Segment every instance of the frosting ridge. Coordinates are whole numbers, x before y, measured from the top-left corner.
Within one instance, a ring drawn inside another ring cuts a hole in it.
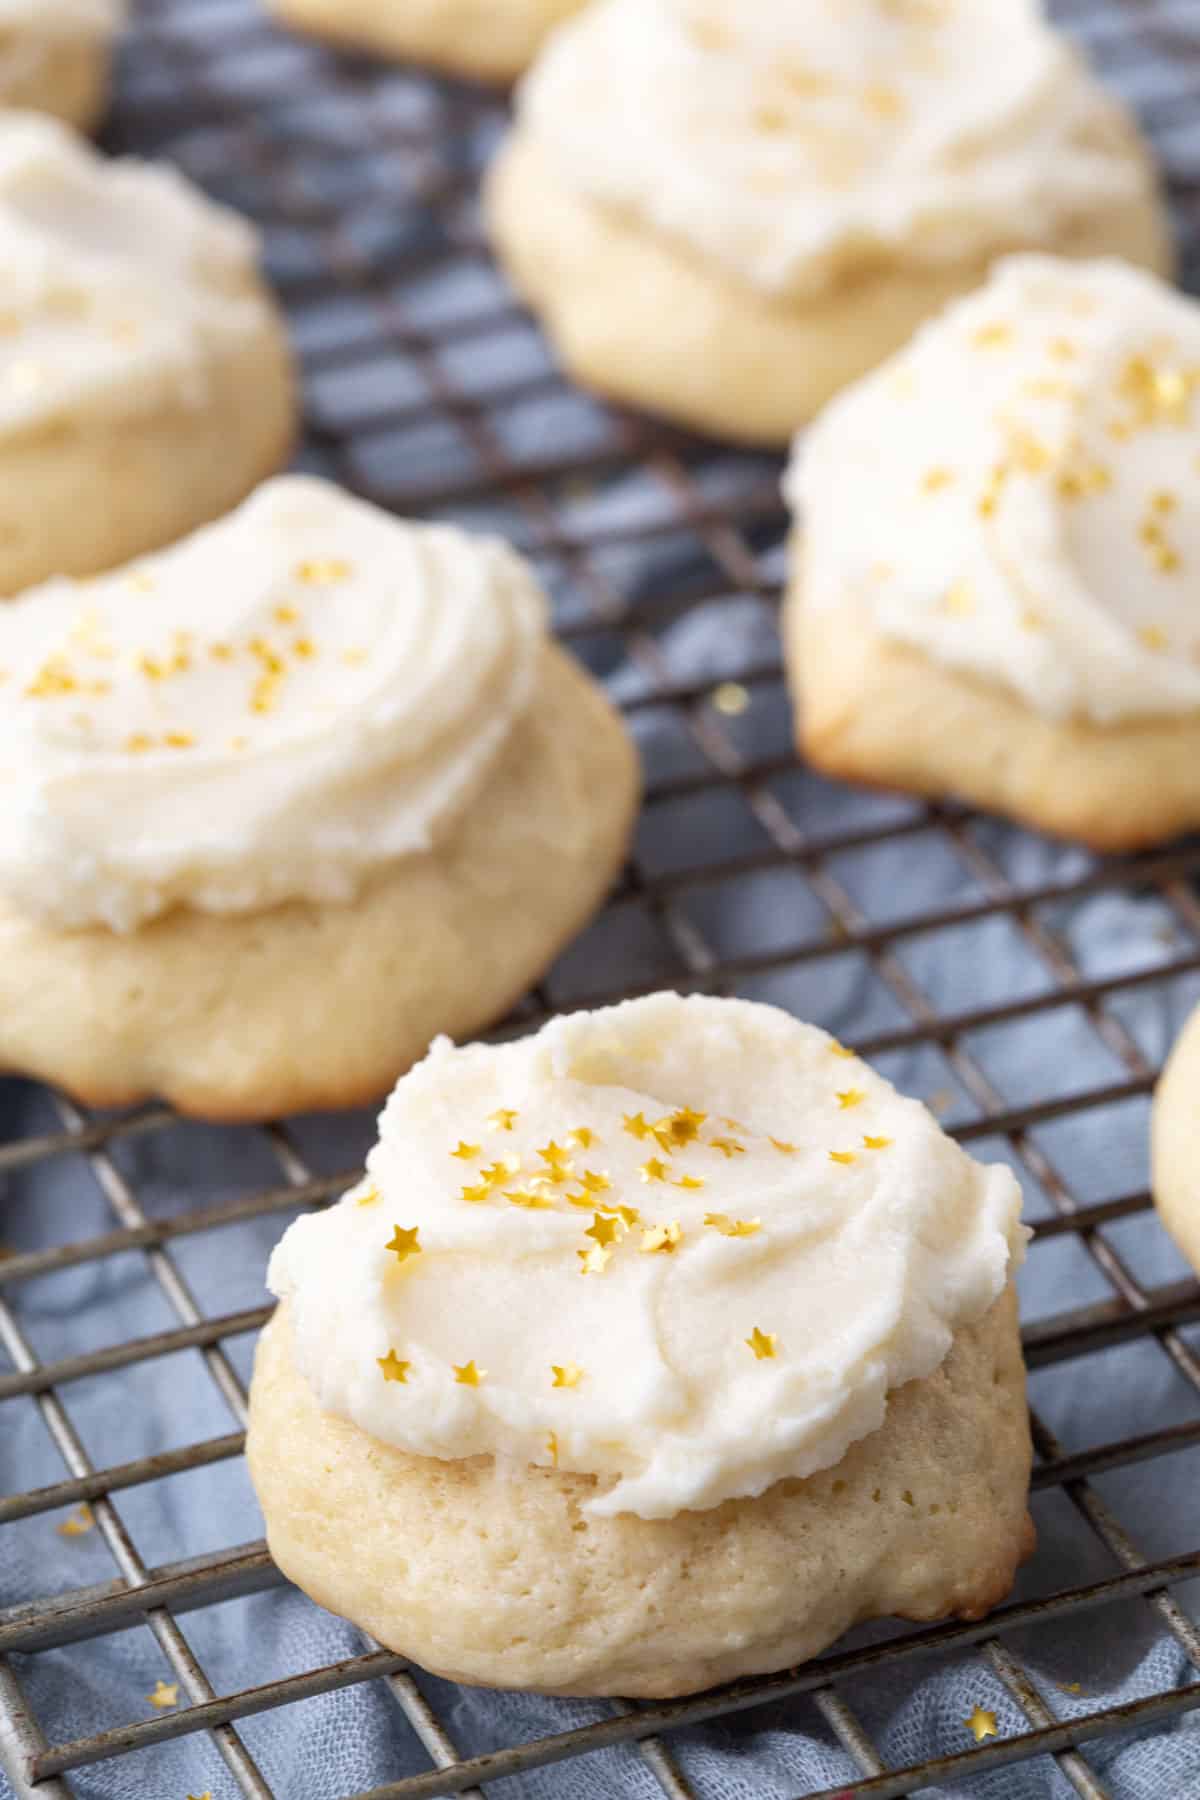
[[[271,1257],[269,1285],[289,1302],[294,1356],[322,1407],[415,1454],[453,1459],[483,1453],[593,1474],[603,1483],[587,1510],[655,1518],[763,1492],[777,1481],[830,1467],[883,1420],[889,1390],[939,1367],[959,1326],[983,1317],[1023,1253],[1019,1190],[1009,1170],[975,1165],[920,1108],[823,1033],[762,1005],[665,994],[551,1022],[537,1036],[504,1046],[456,1049],[441,1039],[387,1102],[365,1182],[329,1211],[294,1223]]]

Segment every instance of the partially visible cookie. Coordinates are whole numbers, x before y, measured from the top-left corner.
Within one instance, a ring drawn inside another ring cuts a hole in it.
[[[1190,1019],[1173,1051],[1156,1091],[1152,1123],[1153,1177],[1154,1198],[1162,1220],[1195,1269],[1200,1273],[1200,1010]]]
[[[85,131],[98,123],[107,105],[111,43],[125,18],[125,0],[0,0],[0,107],[50,113]]]
[[[506,547],[445,528],[403,524],[319,481],[287,477],[264,488],[237,513],[158,556],[89,583],[53,582],[0,610],[0,788],[0,1068],[57,1082],[90,1104],[125,1104],[159,1093],[186,1113],[231,1120],[367,1102],[384,1092],[442,1030],[473,1033],[504,1013],[601,902],[622,860],[637,799],[636,754],[599,688],[547,638],[543,599],[530,573]]]
[[[492,168],[484,198],[497,253],[519,291],[543,319],[569,373],[603,393],[733,440],[781,444],[835,392],[896,350],[922,321],[981,282],[996,257],[1024,247],[1084,258],[1110,254],[1165,272],[1172,261],[1168,228],[1149,154],[1122,104],[1104,91],[1033,0],[977,0],[969,7],[900,6],[889,0],[746,7],[724,0],[599,0],[552,38],[519,90],[514,130]]]
[[[867,1617],[978,1617],[1003,1598],[1033,1541],[1026,1506],[1031,1453],[1012,1274],[1024,1251],[1019,1191],[1009,1170],[975,1165],[928,1115],[824,1034],[763,1006],[667,994],[553,1022],[534,1038],[496,1048],[438,1045],[392,1094],[364,1182],[332,1210],[294,1224],[273,1255],[268,1279],[284,1304],[258,1346],[247,1452],[275,1560],[312,1597],[438,1673],[467,1682],[578,1695],[668,1696],[800,1662]]]
[[[258,238],[248,223],[213,203],[171,169],[101,157],[62,124],[23,112],[0,118],[0,249],[6,280],[0,300],[0,593],[14,593],[53,574],[90,575],[171,541],[232,506],[287,458],[294,436],[296,401],[284,323],[258,272]]]
[[[508,82],[524,70],[554,27],[585,4],[585,0],[269,0],[272,10],[288,24],[343,45],[399,59],[426,62],[456,74],[488,81]]]
[[[1200,826],[1200,631],[1193,580],[1200,563],[1200,511],[1192,500],[1200,457],[1200,306],[1148,275],[1112,261],[1085,265],[1032,256],[1003,262],[983,289],[925,328],[905,351],[836,401],[799,444],[787,487],[800,519],[784,628],[802,752],[830,775],[969,801],[1102,850],[1133,850]]]

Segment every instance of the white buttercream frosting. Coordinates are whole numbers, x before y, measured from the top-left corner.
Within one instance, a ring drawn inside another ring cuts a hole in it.
[[[1024,256],[1000,264],[986,287],[924,328],[899,356],[838,398],[797,448],[787,492],[805,520],[804,605],[820,610],[864,607],[878,631],[954,668],[1003,684],[1048,718],[1085,717],[1097,723],[1196,712],[1200,698],[1200,306],[1155,278],[1113,261],[1087,264]]]
[[[804,0],[804,4],[742,5],[735,0],[599,0],[555,34],[519,91],[520,125],[578,190],[669,233],[762,290],[803,296],[874,260],[957,263],[1057,239],[1062,231],[1145,190],[1149,177],[1131,161],[1118,104],[1103,92],[1066,41],[1047,24],[1036,0]]]
[[[659,1518],[763,1492],[775,1482],[828,1468],[884,1421],[889,1391],[939,1367],[958,1329],[982,1318],[1024,1254],[1018,1186],[1008,1169],[976,1165],[928,1115],[825,1034],[767,1006],[663,994],[556,1021],[523,1042],[456,1049],[443,1039],[391,1095],[364,1183],[327,1212],[295,1222],[272,1255],[268,1282],[289,1304],[295,1361],[323,1408],[412,1453],[451,1460],[482,1453],[597,1475],[606,1482],[588,1510]]]
[[[102,157],[64,125],[43,116],[13,112],[0,118],[0,440],[91,414],[135,417],[165,403],[203,405],[213,358],[262,329],[271,304],[256,282],[258,236],[245,221],[215,204],[170,168]]]
[[[255,910],[289,898],[348,901],[374,869],[425,850],[479,788],[531,694],[545,629],[543,597],[526,568],[504,545],[450,528],[403,523],[315,478],[285,477],[263,486],[242,508],[165,552],[91,581],[52,580],[0,609],[0,889],[18,908],[62,927],[101,923],[124,931],[178,903],[213,911]]]

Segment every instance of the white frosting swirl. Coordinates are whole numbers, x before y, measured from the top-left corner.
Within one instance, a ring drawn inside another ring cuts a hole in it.
[[[1044,22],[1037,0],[808,0],[802,4],[744,5],[735,0],[598,0],[553,37],[519,92],[520,124],[578,190],[676,236],[738,277],[772,293],[803,296],[880,257],[937,264],[975,259],[1018,244],[1049,242],[1075,222],[1105,211],[1145,187],[1147,178],[1130,161],[1118,103],[1104,94],[1067,43]]]
[[[957,1329],[984,1316],[1023,1254],[1019,1188],[1007,1168],[977,1166],[928,1115],[820,1031],[771,1008],[731,1000],[663,995],[554,1021],[533,1038],[499,1047],[435,1045],[427,1060],[400,1082],[387,1105],[365,1183],[330,1211],[295,1222],[272,1255],[268,1283],[289,1301],[295,1358],[323,1408],[412,1453],[454,1460],[481,1453],[595,1474],[610,1483],[589,1510],[664,1518],[829,1468],[884,1419],[889,1391],[940,1366]],[[580,1251],[604,1266],[585,1273]]]
[[[213,355],[261,330],[271,304],[256,282],[258,236],[246,222],[212,202],[170,168],[103,158],[64,125],[36,114],[10,113],[0,118],[0,441],[82,415],[137,416],[165,403],[203,404]]]
[[[289,898],[350,900],[373,869],[432,847],[441,828],[473,797],[530,697],[544,630],[544,601],[531,576],[506,546],[452,529],[403,523],[315,478],[289,477],[268,483],[237,511],[162,554],[91,581],[54,580],[0,609],[0,890],[21,909],[63,927],[99,923],[124,931],[178,903],[217,912],[260,909]]]
[[[1200,306],[1151,276],[1112,261],[1086,265],[1028,256],[999,264],[987,286],[922,330],[908,349],[836,400],[797,449],[787,492],[806,517],[804,603],[814,609],[862,606],[882,635],[914,646],[937,661],[1003,684],[1048,718],[1082,716],[1104,725],[1129,718],[1191,713],[1200,708],[1200,502]]]

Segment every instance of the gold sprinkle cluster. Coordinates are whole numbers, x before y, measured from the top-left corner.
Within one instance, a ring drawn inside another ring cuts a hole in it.
[[[683,1244],[684,1230],[678,1219],[644,1220],[640,1208],[615,1197],[610,1173],[579,1153],[604,1149],[595,1129],[579,1124],[534,1150],[531,1166],[517,1150],[484,1159],[483,1141],[460,1137],[447,1153],[449,1160],[476,1165],[469,1179],[459,1185],[460,1200],[472,1206],[500,1202],[525,1211],[555,1211],[561,1204],[591,1214],[575,1254],[582,1276],[602,1277],[626,1243],[644,1255],[671,1255]],[[713,1150],[729,1161],[745,1153],[749,1127],[727,1116],[712,1121],[706,1112],[685,1106],[652,1120],[641,1111],[622,1116],[621,1131],[654,1151],[638,1168],[640,1183],[649,1188],[703,1189],[706,1177],[683,1171],[679,1159],[694,1148]],[[719,1210],[703,1213],[703,1229],[729,1240],[755,1238],[763,1228],[760,1218],[738,1218]],[[418,1227],[395,1224],[386,1248],[402,1267],[423,1252]],[[384,1381],[407,1385],[412,1365],[393,1348],[377,1360]],[[573,1361],[550,1365],[551,1388],[574,1391],[585,1378],[585,1371]],[[779,1352],[777,1336],[756,1326],[744,1342],[758,1361],[774,1359]],[[487,1117],[487,1130],[502,1137],[514,1132],[520,1116],[517,1108],[499,1107]],[[870,1101],[867,1089],[851,1085],[833,1091],[839,1113],[857,1111]],[[452,1366],[455,1383],[478,1388],[488,1374],[473,1361]],[[857,1141],[867,1153],[886,1151],[893,1141],[886,1135],[863,1133]],[[860,1160],[857,1148],[828,1150],[831,1162],[848,1167]],[[767,1140],[779,1155],[796,1156],[797,1144],[771,1135]],[[830,1055],[837,1060],[856,1061],[855,1052],[831,1040]],[[372,1185],[357,1197],[358,1206],[373,1205],[381,1196]],[[557,1466],[557,1442],[550,1460]]]

